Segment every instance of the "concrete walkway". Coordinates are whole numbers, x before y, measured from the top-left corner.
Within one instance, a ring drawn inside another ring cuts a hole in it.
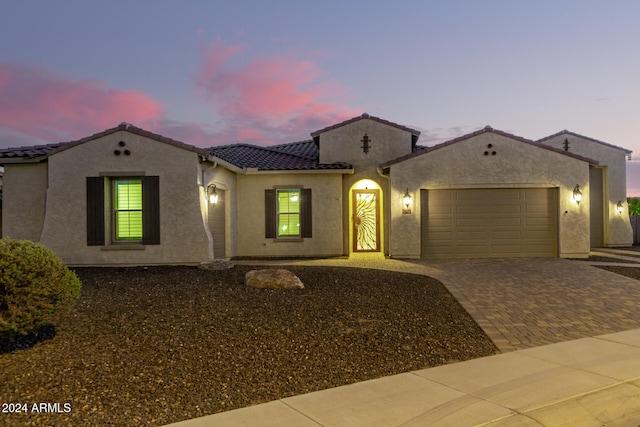
[[[226,426],[465,426],[495,425],[500,426],[591,426],[614,425],[639,427],[640,420],[640,282],[591,266],[586,261],[573,261],[554,258],[541,259],[390,260],[379,257],[364,256],[345,259],[269,262],[270,264],[323,265],[376,268],[429,275],[443,282],[451,292],[501,350],[504,354],[364,382],[289,398],[174,424],[183,427]],[[266,264],[261,261],[244,264]]]

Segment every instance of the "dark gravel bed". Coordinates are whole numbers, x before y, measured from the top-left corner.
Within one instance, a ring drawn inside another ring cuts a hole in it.
[[[0,413],[0,425],[105,426],[161,425],[345,384],[495,354],[498,350],[440,282],[425,276],[375,270],[321,267],[287,267],[305,282],[305,290],[283,291],[246,288],[243,273],[257,267],[237,266],[230,270],[214,272],[185,267],[126,268],[89,268],[76,270],[83,283],[82,295],[76,309],[56,320],[56,336],[27,349],[0,355],[0,404],[28,404],[28,413]],[[47,403],[55,413],[34,413],[33,404]]]
[[[640,280],[640,267],[633,267],[611,266],[596,266],[599,268],[619,274],[635,279]]]
[[[587,259],[581,259],[581,261],[605,262],[620,263],[631,263],[636,262],[640,263],[640,258],[639,256],[637,261],[626,260],[617,258],[601,256],[591,256]],[[631,256],[634,257],[636,256]]]

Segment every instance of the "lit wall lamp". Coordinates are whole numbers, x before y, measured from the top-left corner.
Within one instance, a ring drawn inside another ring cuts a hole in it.
[[[623,210],[623,203],[622,201],[618,201],[616,207],[616,211],[617,209],[618,214],[622,214]]]
[[[573,192],[573,198],[576,203],[579,204],[582,199],[582,192],[581,192],[578,184],[577,184],[574,189]]]
[[[403,196],[403,203],[405,207],[402,211],[403,214],[410,214],[411,212],[410,206],[411,204],[411,196],[408,191],[408,186],[407,189],[404,195]]]
[[[209,184],[207,188],[207,194],[209,198],[209,202],[214,205],[217,204],[218,200],[218,195],[216,191],[216,185],[214,184]]]

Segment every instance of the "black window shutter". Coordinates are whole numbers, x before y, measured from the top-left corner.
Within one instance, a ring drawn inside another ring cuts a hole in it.
[[[159,176],[145,176],[142,178],[143,211],[143,233],[142,244],[155,245],[160,244],[160,214],[159,191]]]
[[[86,184],[87,224],[87,246],[101,246],[105,245],[105,218],[104,205],[105,201],[104,184],[104,177],[86,177]]]
[[[301,224],[301,238],[312,238],[312,196],[311,189],[301,189],[301,204],[300,208]]]
[[[265,190],[265,238],[276,238],[277,230],[276,193],[276,189]]]

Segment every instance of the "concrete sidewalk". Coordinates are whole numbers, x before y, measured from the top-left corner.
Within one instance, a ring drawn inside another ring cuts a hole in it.
[[[263,404],[172,424],[173,427],[244,426],[323,426],[327,427],[362,426],[592,426],[623,426],[636,427],[640,425],[640,329],[575,340],[402,374],[287,398]]]

